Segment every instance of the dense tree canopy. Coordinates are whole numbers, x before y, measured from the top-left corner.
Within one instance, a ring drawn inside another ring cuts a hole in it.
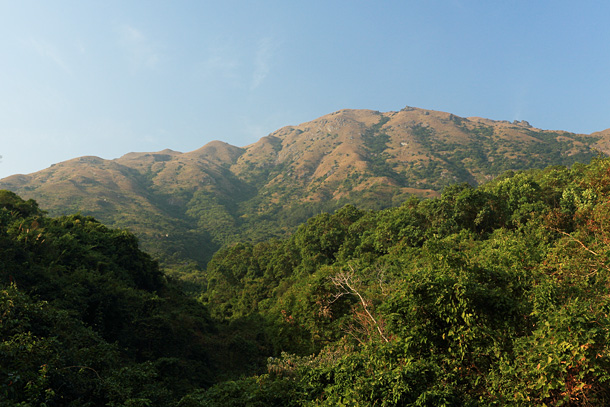
[[[175,405],[183,407],[208,406],[330,405],[365,406],[609,405],[610,399],[610,160],[600,159],[587,164],[508,173],[478,188],[463,184],[448,186],[439,199],[410,198],[399,207],[370,212],[348,205],[332,214],[322,213],[308,220],[288,239],[229,245],[217,252],[200,278],[205,287],[197,302],[180,293],[146,254],[138,250],[136,238],[124,231],[108,229],[91,218],[78,215],[48,219],[33,201],[24,201],[10,192],[0,191],[0,251],[2,258],[0,298],[0,395],[7,405]]]
[[[179,292],[168,283],[153,260],[138,249],[135,237],[128,232],[108,229],[93,219],[77,215],[57,218],[47,218],[33,201],[24,201],[10,191],[0,191],[0,399],[4,405],[167,405],[194,388],[208,385],[213,382],[208,346],[204,337],[213,330],[209,316],[203,307]]]
[[[289,239],[256,245],[237,245],[217,253],[207,269],[208,291],[202,296],[214,316],[234,321],[263,315],[275,352],[289,351],[269,360],[266,374],[214,386],[208,391],[190,394],[184,405],[264,405],[271,402],[281,405],[371,405],[397,406],[414,405],[604,405],[610,402],[610,351],[609,226],[610,161],[599,159],[588,165],[507,174],[477,189],[465,184],[449,186],[440,199],[409,199],[401,207],[378,211],[360,211],[350,205],[332,215],[322,214],[309,220]]]

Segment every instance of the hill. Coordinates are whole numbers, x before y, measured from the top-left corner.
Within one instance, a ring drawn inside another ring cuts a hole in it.
[[[476,188],[464,183],[445,188],[440,197],[431,199],[410,198],[399,206],[377,211],[360,210],[351,205],[313,217],[286,238],[230,245],[217,252],[206,269],[208,284],[197,301],[184,295],[139,248],[132,233],[107,228],[90,217],[75,215],[50,218],[31,200],[25,201],[9,191],[0,191],[0,390],[3,405],[88,405],[241,406],[382,405],[387,406],[608,405],[610,401],[610,267],[607,260],[610,249],[610,159],[594,159],[591,164],[507,173]]]
[[[195,151],[184,153],[168,150],[152,153],[130,153],[112,161],[94,157],[82,157],[56,164],[45,170],[30,175],[16,175],[0,180],[0,188],[13,191],[28,199],[35,199],[54,216],[77,212],[93,216],[109,226],[130,229],[138,235],[144,247],[175,270],[193,268],[190,259],[203,266],[221,245],[240,240],[258,241],[272,237],[281,237],[311,216],[324,211],[332,211],[348,203],[367,209],[378,209],[398,205],[410,196],[436,197],[445,186],[462,182],[477,185],[507,171],[586,162],[597,155],[610,153],[610,131],[587,135],[537,129],[524,122],[495,121],[481,118],[462,118],[449,113],[407,107],[401,111],[384,113],[368,110],[342,110],[296,126],[285,126],[247,147],[235,147],[219,141],[214,141]]]
[[[508,173],[477,188],[462,183],[445,189],[440,198],[426,199],[411,198],[399,207],[376,211],[363,211],[348,205],[332,214],[323,213],[310,219],[288,238],[254,244],[238,244],[219,250],[207,267],[209,285],[202,297],[212,316],[238,325],[250,320],[249,338],[255,343],[266,337],[274,344],[275,356],[268,359],[266,372],[193,392],[182,401],[189,406],[339,406],[598,406],[610,403],[610,303],[609,230],[610,159],[596,159],[590,164]]]

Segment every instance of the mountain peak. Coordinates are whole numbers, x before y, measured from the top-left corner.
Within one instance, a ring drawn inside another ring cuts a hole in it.
[[[206,144],[202,147],[198,149],[185,154],[185,156],[195,159],[204,159],[220,165],[224,164],[227,165],[233,164],[243,153],[245,149],[234,146],[222,141],[215,140]]]
[[[157,152],[132,152],[122,155],[117,161],[142,160],[142,159],[159,160],[165,157],[169,157],[176,156],[183,153],[169,149],[165,149]]]

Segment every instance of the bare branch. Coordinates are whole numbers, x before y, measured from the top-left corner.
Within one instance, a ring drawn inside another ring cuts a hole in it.
[[[564,235],[568,237],[573,241],[577,242],[579,244],[587,251],[596,256],[598,256],[598,253],[590,249],[581,241],[577,239],[570,234],[566,232],[560,230],[556,228],[552,228],[552,230],[553,230]]]
[[[355,272],[352,266],[349,265],[351,272],[341,272],[334,276],[330,277],[333,284],[342,290],[339,293],[335,294],[335,301],[342,296],[348,294],[354,295],[358,297],[361,304],[368,317],[376,328],[378,332],[385,342],[389,342],[378,323],[369,310],[367,302],[355,287],[359,280],[354,277]]]
[[[76,365],[78,366],[68,366],[61,368],[57,369],[60,370],[70,369],[77,368],[83,370],[81,369],[86,369],[91,371],[94,372],[97,377],[101,380],[102,380],[102,378],[96,370],[90,367],[86,366],[80,366]]]

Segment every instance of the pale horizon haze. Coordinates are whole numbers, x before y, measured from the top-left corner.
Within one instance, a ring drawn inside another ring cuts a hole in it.
[[[192,151],[215,139],[239,146],[248,145],[284,126],[296,125],[344,108],[395,111],[407,106],[449,112],[463,117],[476,116],[497,120],[527,120],[534,127],[588,134],[610,128],[610,3],[601,1],[414,1],[219,1],[8,1],[0,0],[0,177],[43,170],[52,164],[88,154],[112,160],[132,151]]]

